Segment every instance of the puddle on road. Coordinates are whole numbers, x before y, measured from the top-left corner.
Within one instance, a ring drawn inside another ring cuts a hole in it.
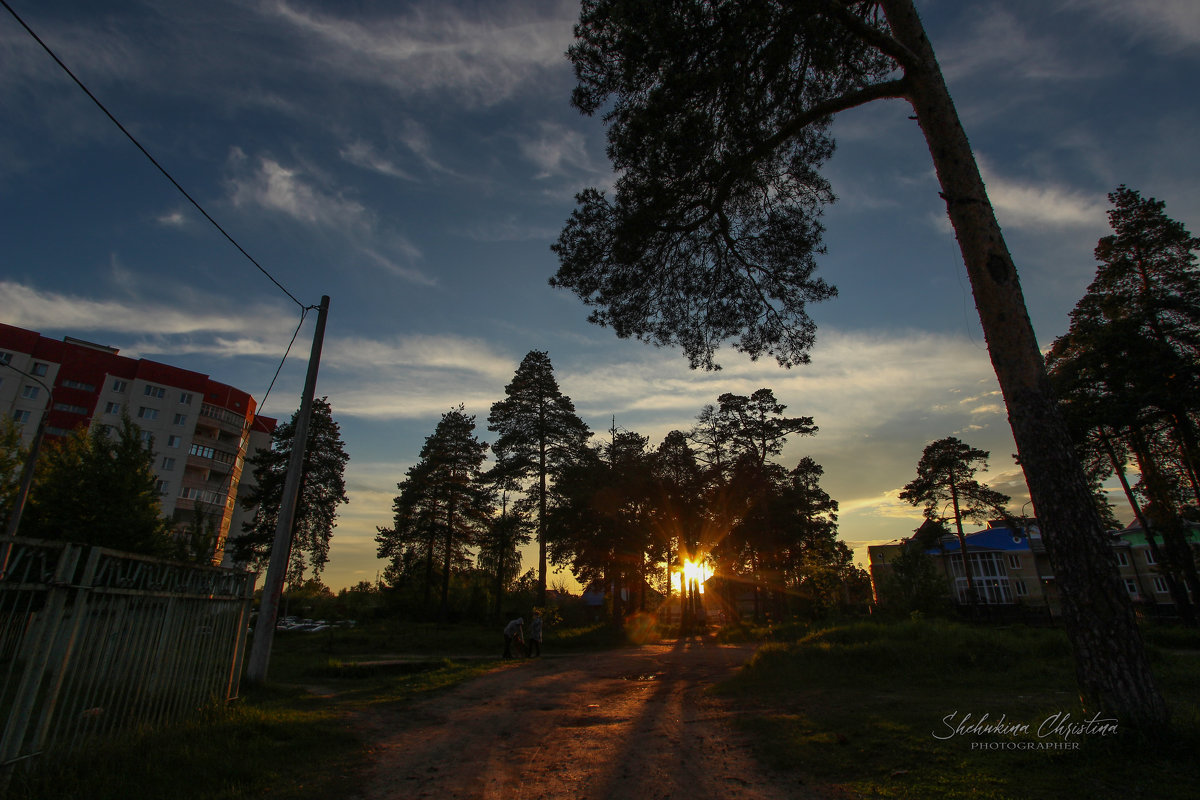
[[[658,680],[660,678],[665,675],[665,672],[660,671],[653,673],[634,673],[618,676],[619,679],[624,680],[645,682]]]

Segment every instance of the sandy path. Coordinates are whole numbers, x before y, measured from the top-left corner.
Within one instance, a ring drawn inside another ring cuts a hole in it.
[[[798,798],[806,795],[793,778],[765,773],[750,755],[744,741],[728,722],[734,712],[724,700],[703,694],[706,687],[728,676],[752,654],[753,647],[723,645],[695,639],[602,653],[521,661],[426,700],[369,711],[363,721],[375,745],[363,800],[424,798],[500,800],[643,798],[647,800],[704,800]]]

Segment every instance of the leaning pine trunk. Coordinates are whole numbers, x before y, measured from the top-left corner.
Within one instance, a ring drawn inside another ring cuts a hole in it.
[[[988,348],[1009,413],[1009,420],[1061,594],[1064,620],[1074,652],[1077,678],[1086,707],[1117,717],[1121,724],[1149,728],[1165,723],[1169,713],[1153,679],[1129,597],[1120,584],[1115,563],[1084,474],[1050,389],[1043,361],[1028,315],[1013,262],[1002,236],[971,149],[912,0],[883,0],[882,5],[893,36],[916,56],[916,62],[905,67],[909,98],[929,148],[967,270]]]

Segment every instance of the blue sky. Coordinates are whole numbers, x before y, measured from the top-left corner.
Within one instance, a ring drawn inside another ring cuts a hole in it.
[[[899,101],[857,110],[834,121],[838,152],[825,169],[840,200],[828,209],[822,273],[841,295],[811,310],[820,327],[812,365],[788,371],[723,350],[718,373],[690,372],[679,352],[624,341],[586,322],[586,310],[574,296],[546,285],[558,264],[549,249],[582,187],[611,185],[601,123],[569,107],[572,72],[564,56],[579,8],[572,2],[312,2],[302,1],[8,2],[224,228],[306,305],[332,296],[319,394],[329,396],[351,457],[347,477],[351,502],[341,513],[325,578],[335,588],[376,576],[374,527],[388,524],[395,487],[442,413],[463,402],[485,440],[487,413],[529,349],[548,350],[561,387],[598,433],[615,423],[659,441],[725,392],[744,394],[769,386],[792,415],[813,415],[821,433],[787,445],[786,466],[809,454],[826,468],[825,486],[841,504],[840,533],[864,559],[866,544],[904,536],[920,523],[918,512],[895,499],[928,442],[952,434],[993,453],[987,481],[1025,501],[1010,432],[924,142]],[[1199,102],[1200,6],[1190,0],[1050,0],[983,3],[919,2],[1019,270],[1035,328],[1044,346],[1066,330],[1068,314],[1094,275],[1093,246],[1107,231],[1105,194],[1122,183],[1166,202],[1168,214],[1200,230]],[[203,372],[261,397],[298,321],[298,308],[249,263],[178,194],[7,14],[0,15],[0,320],[55,336],[76,336]],[[285,417],[298,405],[312,325],[309,320],[263,411]]]

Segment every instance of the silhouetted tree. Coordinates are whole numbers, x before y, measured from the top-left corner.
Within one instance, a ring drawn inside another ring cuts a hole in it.
[[[538,578],[537,605],[545,606],[547,563],[546,521],[548,489],[554,476],[585,444],[591,434],[586,425],[576,414],[573,403],[559,389],[548,354],[537,350],[528,353],[517,368],[512,381],[505,389],[506,398],[493,404],[488,418],[489,430],[498,433],[497,446],[510,454],[517,475],[537,480],[533,492],[537,500]]]
[[[728,339],[749,355],[772,354],[783,366],[807,362],[816,331],[805,304],[833,297],[834,288],[814,275],[822,231],[818,216],[833,194],[818,170],[834,151],[828,129],[832,115],[884,98],[907,101],[928,145],[950,220],[962,253],[990,354],[1062,595],[1064,617],[1076,656],[1077,674],[1086,704],[1154,728],[1167,719],[1167,708],[1153,680],[1128,595],[1122,591],[1088,484],[1052,394],[1015,270],[974,157],[913,0],[767,2],[763,0],[683,0],[670,4],[623,0],[584,0],[570,53],[578,80],[571,102],[586,115],[604,110],[610,158],[618,175],[613,199],[587,188],[554,247],[561,264],[551,284],[571,289],[594,308],[590,318],[623,336],[682,347],[692,366],[714,367],[714,350]]]
[[[482,479],[482,466],[488,446],[474,436],[475,420],[461,405],[443,415],[435,429],[425,440],[418,464],[409,470],[406,481],[398,485],[402,493],[394,501],[395,518],[393,529],[380,529],[376,538],[381,556],[394,558],[406,548],[424,541],[426,560],[425,597],[428,604],[435,550],[440,552],[442,563],[439,620],[446,621],[449,611],[449,591],[452,569],[469,562],[466,551],[489,523],[492,509],[490,489]]]
[[[311,570],[313,578],[318,580],[328,560],[329,546],[340,505],[350,502],[345,490],[344,471],[349,458],[340,435],[340,426],[334,420],[328,398],[322,397],[313,401],[292,534],[288,572],[288,583],[296,587],[303,582],[306,571]],[[261,565],[269,559],[294,439],[298,411],[290,421],[277,425],[272,435],[271,447],[259,451],[245,462],[253,474],[255,486],[242,500],[243,508],[255,510],[254,518],[243,525],[244,533],[231,541],[233,558],[240,562]]]
[[[968,601],[973,604],[980,600],[976,591],[962,523],[964,519],[979,523],[989,519],[1008,516],[1004,508],[1011,498],[978,482],[975,478],[976,473],[987,468],[988,451],[973,448],[953,436],[927,444],[917,465],[917,477],[905,486],[899,497],[915,506],[924,504],[924,513],[927,519],[938,519],[946,503],[952,507],[964,573],[966,578]]]
[[[528,501],[513,496],[520,491],[521,485],[513,459],[505,450],[493,447],[495,463],[482,478],[499,504],[499,511],[479,533],[477,565],[491,576],[492,588],[495,600],[494,615],[498,618],[502,615],[505,590],[519,576],[522,563],[520,548],[531,540],[531,525],[527,509]]]

